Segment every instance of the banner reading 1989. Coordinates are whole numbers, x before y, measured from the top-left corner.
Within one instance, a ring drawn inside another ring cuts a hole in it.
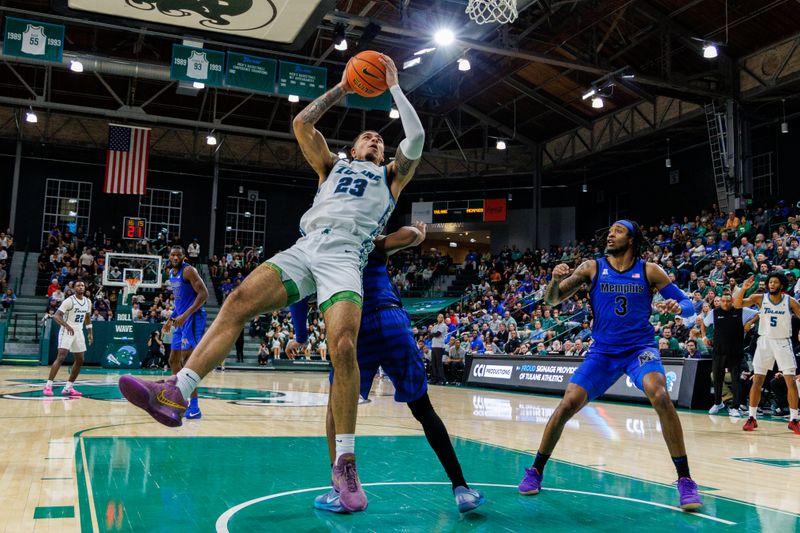
[[[44,61],[61,62],[63,53],[65,27],[61,25],[51,24],[35,21],[10,17],[6,17],[3,48],[3,54],[13,56]]]

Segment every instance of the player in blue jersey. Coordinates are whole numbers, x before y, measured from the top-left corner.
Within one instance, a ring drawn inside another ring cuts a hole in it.
[[[640,259],[639,254],[645,239],[639,227],[634,221],[619,220],[610,227],[607,239],[606,257],[585,261],[570,275],[570,267],[564,263],[555,267],[544,297],[548,305],[555,305],[575,294],[584,284],[588,286],[594,318],[592,330],[593,343],[580,367],[574,373],[563,398],[548,421],[534,462],[519,485],[519,492],[524,495],[534,495],[540,491],[543,472],[568,420],[589,402],[600,396],[624,374],[647,396],[659,416],[663,435],[678,474],[677,486],[682,510],[695,510],[703,506],[696,483],[691,479],[680,420],[668,394],[665,375],[658,348],[654,342],[654,330],[649,321],[652,310],[652,295],[657,290],[666,300],[659,306],[666,312],[679,314],[687,320],[696,315],[691,301],[668,277],[658,265]]]
[[[188,359],[199,342],[205,330],[206,322],[206,312],[203,306],[208,297],[208,291],[197,270],[186,261],[184,250],[181,246],[173,246],[170,251],[170,261],[169,282],[175,298],[175,308],[171,316],[162,329],[162,335],[174,328],[169,364],[173,375],[178,373]],[[190,419],[199,419],[202,415],[198,405],[197,390],[192,393],[189,405],[185,412],[185,418]]]
[[[415,418],[421,423],[427,440],[439,459],[451,481],[456,503],[460,512],[468,512],[482,505],[486,499],[480,492],[469,488],[453,448],[446,428],[430,402],[423,358],[418,350],[410,328],[410,318],[402,306],[401,298],[389,276],[387,268],[388,257],[399,250],[419,245],[425,238],[426,224],[418,223],[377,239],[363,271],[363,310],[357,346],[357,356],[360,374],[360,397],[367,399],[378,368],[382,368],[395,387],[395,401],[406,403]],[[296,338],[288,343],[286,351],[290,354],[297,354],[308,339],[306,318],[308,313],[308,298],[290,306]],[[335,512],[346,512],[340,502],[340,495],[334,486],[329,492],[316,498],[315,505],[317,509]],[[326,429],[331,464],[336,460],[335,431],[332,409],[329,403],[326,421]],[[331,382],[335,376],[331,370]]]

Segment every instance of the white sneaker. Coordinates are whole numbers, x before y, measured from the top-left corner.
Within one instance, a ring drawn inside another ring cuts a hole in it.
[[[723,403],[722,403],[718,405],[713,405],[709,410],[709,414],[713,414],[712,415],[716,414],[723,408],[725,404]]]
[[[729,407],[728,412],[730,417],[741,417],[741,414],[738,409],[730,408]]]

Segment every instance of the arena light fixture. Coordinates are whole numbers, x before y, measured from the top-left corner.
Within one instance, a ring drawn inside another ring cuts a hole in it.
[[[338,51],[345,51],[348,49],[348,45],[345,34],[345,27],[343,23],[338,23],[335,28],[334,37],[334,48]]]
[[[584,193],[588,193],[588,185],[587,183],[583,183],[582,186],[582,192]]]
[[[671,168],[670,147],[670,138],[666,138],[667,148],[667,153],[665,161],[665,167],[667,168]]]
[[[782,134],[787,134],[789,131],[789,127],[788,123],[786,119],[785,100],[786,99],[782,99],[783,120],[780,126],[780,130]]]
[[[292,103],[296,103],[299,102],[299,96],[297,95],[289,95],[288,97],[288,101]]]
[[[592,108],[596,109],[600,109],[604,107],[604,103],[603,98],[599,96],[596,96],[592,98],[592,103],[591,101]]]
[[[201,90],[205,88],[205,84],[201,82],[193,82],[191,86],[195,89]]]
[[[506,143],[503,139],[497,139],[496,144],[496,149],[499,150],[504,150],[507,148]]]
[[[232,231],[233,228],[230,226],[226,226],[226,231]]]
[[[462,58],[457,61],[458,65],[458,70],[462,72],[470,71],[471,67],[469,60],[465,58]]]
[[[582,100],[586,100],[597,94],[597,89],[593,87],[591,89],[586,92],[582,95]]]
[[[81,73],[84,71],[84,67],[81,61],[77,60],[71,60],[70,63],[70,67],[69,67],[71,71],[77,73]]]
[[[217,139],[213,131],[207,135],[206,140],[206,144],[210,146],[214,146],[217,145]]]
[[[337,155],[338,157],[338,159],[342,160],[347,159],[347,156],[345,152],[343,151],[339,151]]]
[[[422,60],[421,57],[415,57],[403,63],[403,69],[405,70],[411,68],[420,64]]]
[[[707,59],[712,59],[718,57],[718,51],[716,45],[712,43],[706,43],[703,47],[703,57]]]
[[[38,118],[36,114],[31,107],[26,113],[26,114],[25,118],[26,122],[34,124],[38,122]]]
[[[436,48],[434,47],[430,47],[428,48],[424,48],[415,52],[413,56],[421,56],[432,52],[436,50]]]
[[[455,35],[451,29],[447,28],[441,28],[435,32],[434,36],[434,40],[438,45],[443,46],[447,46],[452,44],[455,40]]]
[[[399,111],[395,108],[392,108],[389,113],[389,117],[392,119],[396,119],[400,117]]]

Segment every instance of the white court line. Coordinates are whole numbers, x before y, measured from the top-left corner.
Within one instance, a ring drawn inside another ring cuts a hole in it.
[[[216,533],[230,533],[228,526],[229,520],[239,511],[250,506],[261,502],[297,494],[320,491],[326,491],[330,490],[330,485],[318,487],[300,489],[267,495],[241,503],[229,509],[219,517],[216,523]],[[601,497],[643,504],[684,513],[684,511],[678,507],[628,497],[566,489],[544,488],[544,491],[560,492]],[[451,485],[451,482],[377,482],[361,484],[364,487],[406,485]],[[737,525],[737,523],[708,515],[694,512],[686,514],[728,525]],[[470,486],[479,486],[517,489],[517,485],[486,483],[470,483]]]
[[[99,527],[91,482],[91,479],[89,467],[86,455],[86,449],[83,437],[80,437],[80,441],[78,445],[81,447],[82,460],[87,490],[87,497],[89,504],[89,508],[93,532],[96,533],[99,531]]]

